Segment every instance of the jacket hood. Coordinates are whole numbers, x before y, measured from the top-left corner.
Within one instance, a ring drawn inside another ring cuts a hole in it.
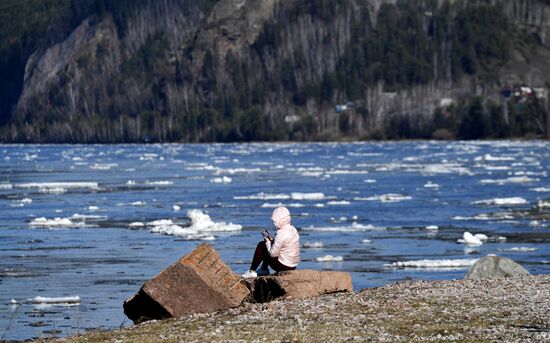
[[[277,230],[287,225],[290,225],[291,221],[291,218],[289,210],[285,207],[279,207],[274,210],[274,211],[271,218]]]

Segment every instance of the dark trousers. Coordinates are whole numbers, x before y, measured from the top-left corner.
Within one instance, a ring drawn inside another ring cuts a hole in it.
[[[262,269],[267,269],[268,266],[277,272],[281,271],[294,270],[296,267],[289,267],[283,264],[279,261],[277,257],[271,257],[268,251],[266,245],[264,240],[258,243],[255,251],[252,263],[250,269],[255,271],[263,261]]]

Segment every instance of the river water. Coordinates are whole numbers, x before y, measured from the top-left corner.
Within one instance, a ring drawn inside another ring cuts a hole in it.
[[[302,262],[298,268],[351,271],[355,288],[373,287],[408,279],[460,279],[475,260],[488,254],[510,257],[535,274],[550,272],[550,223],[529,213],[547,213],[550,209],[550,145],[546,142],[419,142],[367,143],[148,145],[0,145],[0,334],[4,340],[70,335],[92,328],[110,328],[131,325],[122,312],[122,302],[137,291],[142,284],[202,242],[211,243],[234,271],[240,274],[246,271],[255,245],[261,238],[261,229],[271,226],[270,214],[276,206],[287,206],[300,233],[302,246]],[[480,245],[457,243],[466,232],[485,235]]]

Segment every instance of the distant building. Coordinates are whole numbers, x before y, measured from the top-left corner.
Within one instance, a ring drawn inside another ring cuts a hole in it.
[[[350,110],[353,106],[354,108],[354,102],[350,101],[349,100],[346,104],[342,104],[336,105],[335,110],[338,113],[344,112]]]
[[[286,115],[284,118],[285,123],[290,124],[292,124],[296,122],[300,121],[300,117],[296,115]]]
[[[337,113],[344,112],[348,110],[349,109],[347,105],[336,105],[336,108],[335,109]]]
[[[448,107],[454,104],[454,100],[451,98],[442,98],[440,101],[440,107]]]

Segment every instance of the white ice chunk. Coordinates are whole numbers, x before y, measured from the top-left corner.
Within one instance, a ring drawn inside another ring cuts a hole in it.
[[[260,206],[263,208],[268,208],[287,207],[300,208],[306,206],[303,204],[297,203],[293,203],[285,204],[278,202],[280,203],[265,203]]]
[[[83,224],[79,223],[75,223],[73,222],[68,218],[60,218],[48,219],[44,217],[38,217],[40,218],[36,218],[29,223],[30,226],[47,227],[73,227],[80,226]]]
[[[435,183],[433,183],[430,181],[428,181],[425,185],[424,183],[424,188],[436,189],[440,188],[440,185]]]
[[[74,188],[79,189],[79,188],[98,189],[98,182],[44,182],[42,183],[24,183],[15,185],[16,188],[30,188],[47,189],[45,188],[54,189],[70,189]]]
[[[399,202],[413,199],[411,198],[413,197],[404,195],[389,193],[391,194],[386,194],[373,196],[369,197],[358,197],[354,198],[354,200],[359,201],[379,201],[385,203],[392,203]]]
[[[508,252],[532,252],[538,250],[537,248],[527,247],[511,247],[513,248],[508,248],[498,249],[499,251]]]
[[[434,225],[428,225],[430,226],[426,226],[426,230],[438,230],[439,228],[438,226]]]
[[[257,194],[245,196],[234,196],[233,199],[236,200],[283,200],[290,199],[290,196],[286,194],[276,194],[264,193],[262,192]]]
[[[531,190],[535,192],[550,192],[550,187],[538,187],[530,189]],[[1,190],[1,186],[0,184],[0,188]]]
[[[301,229],[307,231],[328,232],[356,232],[372,230],[383,229],[384,228],[380,228],[369,225],[364,225],[353,222],[351,226],[338,226],[330,227],[332,226],[326,227],[318,227],[312,226],[304,227]]]
[[[13,185],[8,183],[0,183],[0,190],[11,190],[13,187]]]
[[[484,154],[486,155],[479,156],[474,159],[476,161],[514,161],[515,159],[514,157],[510,156],[493,156],[489,154]]]
[[[172,206],[173,211],[180,211],[181,209],[182,208],[178,205],[176,204]]]
[[[292,192],[291,195],[291,199],[294,200],[321,200],[325,199],[325,195],[322,193],[316,192],[318,193],[306,193]]]
[[[116,163],[95,163],[89,167],[91,168],[89,169],[100,170],[109,170],[114,167],[116,167],[119,165]]]
[[[211,179],[210,181],[211,183],[220,184],[227,184],[232,182],[232,179],[230,177],[224,176],[223,177],[219,177]]]
[[[527,200],[523,198],[519,197],[509,197],[507,198],[498,198],[475,201],[474,200],[473,204],[478,205],[495,205],[499,206],[510,205],[522,205],[527,204]]]
[[[173,181],[167,181],[163,180],[159,181],[149,181],[150,180],[146,181],[147,186],[148,185],[161,186],[166,186],[173,185]]]
[[[30,300],[34,303],[51,304],[60,304],[67,303],[65,304],[76,303],[80,303],[81,301],[80,297],[78,296],[56,297],[46,297],[38,296]]]
[[[464,232],[463,235],[463,239],[460,239],[456,242],[465,244],[467,245],[478,246],[483,244],[483,242],[480,238],[482,237],[480,236],[476,237],[469,232]],[[483,235],[486,237],[488,236]]]
[[[474,237],[475,238],[483,242],[486,242],[488,240],[488,236],[484,234],[475,234]]]
[[[95,206],[89,206],[88,209],[90,212],[94,212],[99,210],[99,207]]]
[[[328,205],[333,206],[343,206],[352,204],[348,201],[343,200],[341,201],[330,201],[326,204]]]
[[[316,258],[316,261],[321,262],[341,262],[344,260],[342,256],[338,256],[326,255],[325,256],[319,257]]]
[[[484,179],[479,182],[482,184],[492,184],[503,185],[507,184],[526,183],[530,183],[539,181],[539,179],[531,178],[527,176],[519,176],[517,177],[511,177],[504,179]]]
[[[160,220],[151,221],[146,223],[147,226],[155,226],[170,225],[174,225],[173,221],[170,219],[158,219]]]
[[[437,259],[433,260],[425,259],[424,260],[404,261],[400,261],[389,264],[384,265],[390,267],[407,268],[447,268],[468,267],[472,266],[478,259]]]
[[[192,223],[191,228],[192,228],[198,231],[238,231],[242,229],[241,225],[229,223],[227,224],[224,222],[214,222],[209,215],[197,209],[188,210],[187,214],[190,219]]]
[[[322,248],[324,245],[322,241],[317,241],[319,242],[305,242],[303,245],[304,248]]]
[[[128,225],[129,228],[134,228],[143,227],[146,225],[142,222],[133,222]]]

